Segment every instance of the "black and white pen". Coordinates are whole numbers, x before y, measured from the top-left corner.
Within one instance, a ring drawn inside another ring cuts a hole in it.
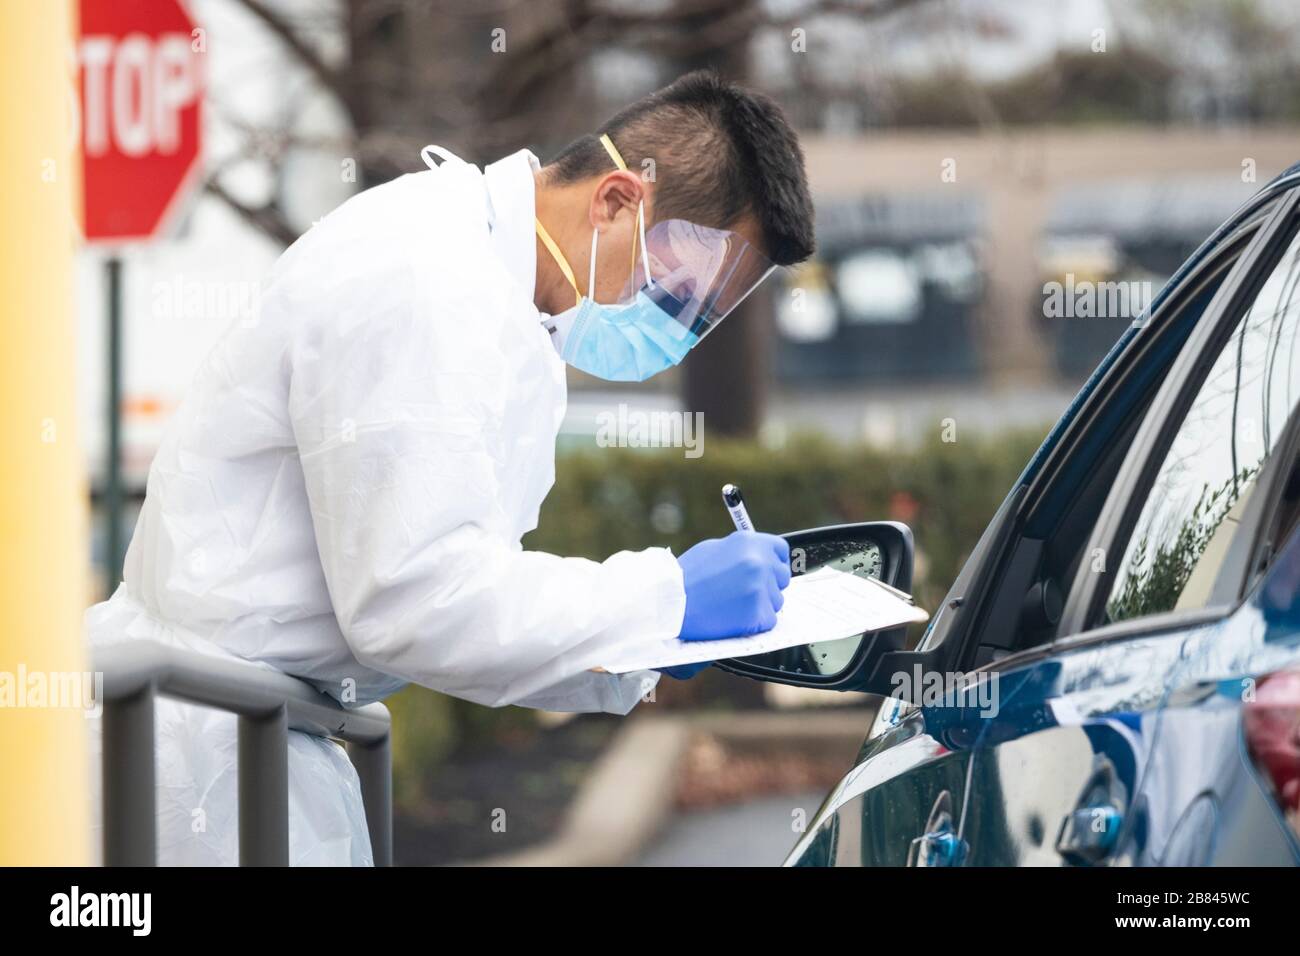
[[[737,530],[742,531],[755,531],[754,526],[747,512],[740,488],[733,484],[727,483],[722,488],[722,498]]]

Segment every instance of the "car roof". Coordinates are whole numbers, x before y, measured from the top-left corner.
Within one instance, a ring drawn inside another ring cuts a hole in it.
[[[1300,178],[1300,162],[1297,162],[1281,173],[1270,182],[1265,188],[1270,188],[1280,183],[1284,180]]]

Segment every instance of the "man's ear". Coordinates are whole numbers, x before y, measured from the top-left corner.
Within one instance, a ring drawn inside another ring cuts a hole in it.
[[[590,204],[589,217],[593,228],[603,231],[611,225],[621,211],[628,210],[634,217],[641,201],[646,201],[648,219],[650,215],[650,198],[646,185],[641,178],[631,171],[615,170],[605,175],[598,184]]]

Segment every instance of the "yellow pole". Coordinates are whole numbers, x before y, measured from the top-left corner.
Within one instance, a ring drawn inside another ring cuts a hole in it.
[[[0,433],[0,711],[0,865],[88,863],[86,715],[75,705],[85,667],[80,621],[87,595],[86,490],[75,426],[72,273],[79,174],[74,138],[74,14],[70,0],[0,0],[0,134],[6,169],[0,180]]]

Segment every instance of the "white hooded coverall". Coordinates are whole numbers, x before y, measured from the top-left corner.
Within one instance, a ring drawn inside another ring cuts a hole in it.
[[[280,257],[262,294],[258,317],[232,327],[202,366],[150,468],[146,499],[127,554],[124,581],[111,599],[87,611],[87,635],[93,644],[145,638],[256,662],[302,678],[345,703],[367,704],[413,682],[481,704],[626,714],[659,676],[645,672],[619,676],[591,671],[622,649],[678,634],[685,603],[680,567],[666,548],[616,554],[602,563],[521,550],[554,478],[554,440],[566,406],[564,367],[535,309],[534,155],[521,151],[482,170],[449,156],[438,168],[401,178],[356,195],[312,228]],[[160,863],[231,864],[237,863],[236,722],[229,714],[160,699],[157,714]],[[373,861],[355,771],[336,742],[290,733],[290,857],[294,864],[365,864]]]

